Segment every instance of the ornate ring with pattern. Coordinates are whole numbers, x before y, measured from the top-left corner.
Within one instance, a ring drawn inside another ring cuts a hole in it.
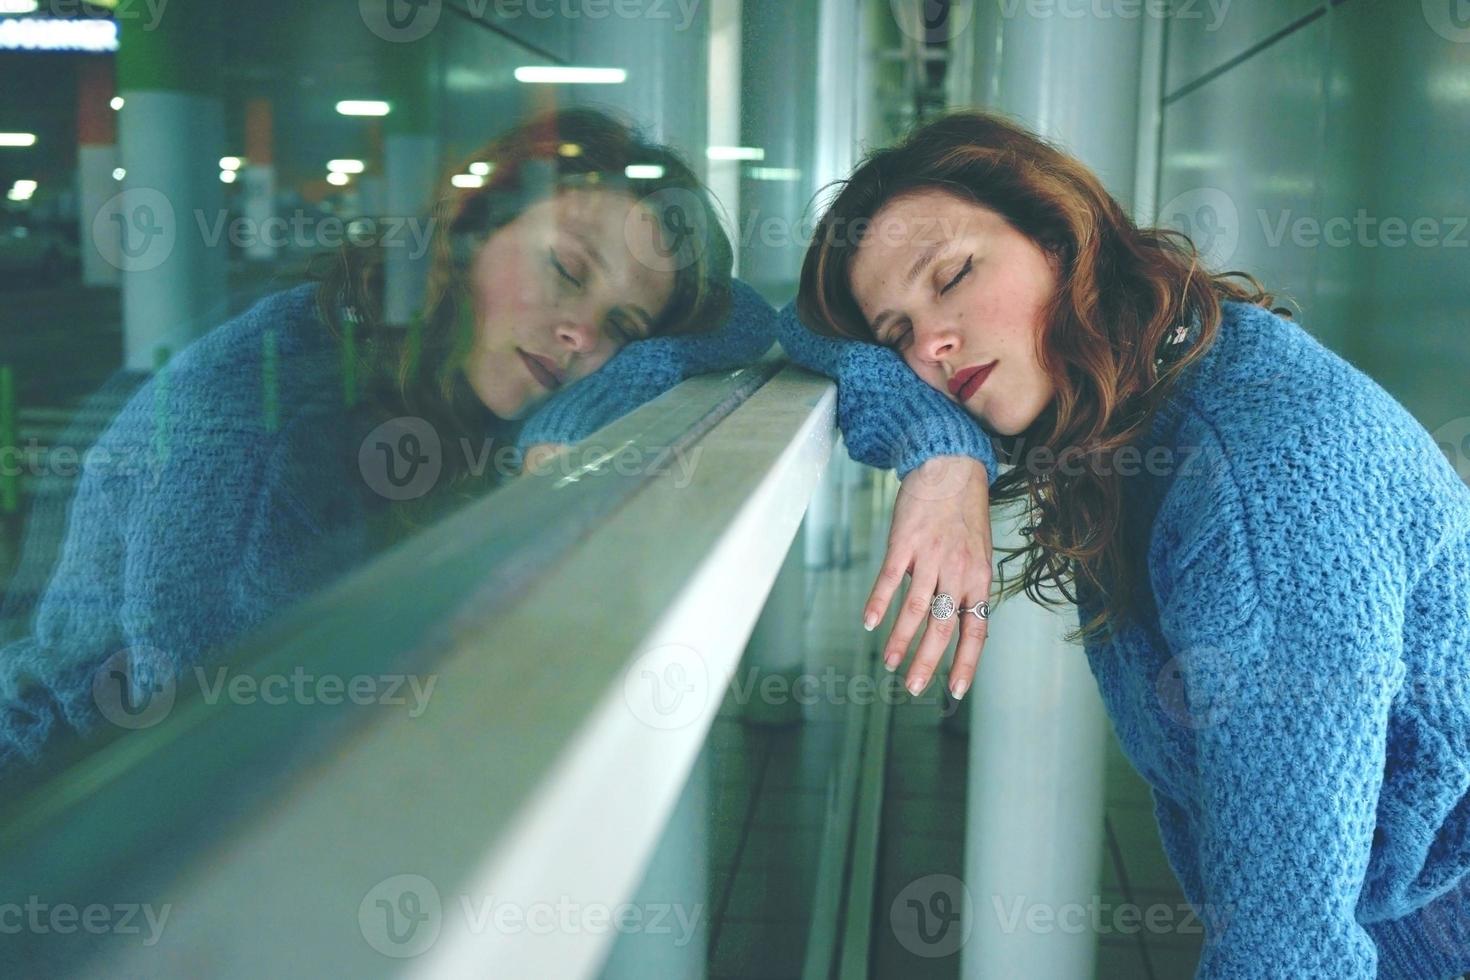
[[[974,614],[983,621],[988,619],[990,615],[990,609],[987,601],[982,599],[970,607],[965,608],[963,612],[970,612]]]
[[[955,614],[956,604],[954,597],[947,593],[937,593],[931,602],[931,614],[935,619],[943,621],[949,619]]]

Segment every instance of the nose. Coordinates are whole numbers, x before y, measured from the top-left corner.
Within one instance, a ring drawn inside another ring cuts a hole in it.
[[[591,317],[576,316],[561,320],[555,327],[555,333],[559,344],[577,354],[586,354],[595,349],[598,343],[599,331]]]
[[[961,333],[952,321],[930,319],[923,322],[914,321],[913,326],[916,353],[923,360],[939,363],[952,356],[961,349]]]

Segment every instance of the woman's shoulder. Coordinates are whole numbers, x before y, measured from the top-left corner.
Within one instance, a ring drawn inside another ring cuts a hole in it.
[[[1181,393],[1197,423],[1207,425],[1233,457],[1267,456],[1278,459],[1283,452],[1316,460],[1355,459],[1359,465],[1390,456],[1395,465],[1430,465],[1443,457],[1415,417],[1370,375],[1318,340],[1302,325],[1251,303],[1225,302],[1217,340],[1198,362],[1198,369],[1181,381]]]
[[[154,443],[174,435],[182,443],[223,445],[232,439],[256,439],[283,430],[295,417],[329,415],[341,407],[341,348],[316,312],[316,285],[307,283],[266,296],[184,348],[137,388],[102,437],[105,443]]]
[[[250,360],[258,364],[261,357],[291,358],[324,352],[334,346],[333,336],[317,313],[317,284],[308,282],[265,295],[237,314],[224,321],[186,347],[169,364],[170,371],[230,372],[242,363],[242,355],[251,355]]]
[[[1243,520],[1258,550],[1289,541],[1315,526],[1323,536],[1360,533],[1378,540],[1387,534],[1400,547],[1430,546],[1449,527],[1470,518],[1470,493],[1424,426],[1373,378],[1316,340],[1302,325],[1250,304],[1228,303],[1217,341],[1178,393],[1184,408],[1176,442],[1190,451],[1189,478],[1174,496],[1193,499],[1189,507],[1215,511],[1227,496],[1240,504],[1233,512]],[[1175,508],[1171,511],[1184,522],[1199,520]]]

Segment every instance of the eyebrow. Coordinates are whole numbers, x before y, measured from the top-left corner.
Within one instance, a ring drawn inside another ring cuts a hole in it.
[[[903,278],[903,285],[907,288],[911,286],[926,266],[931,263],[945,243],[932,244],[920,254]],[[870,326],[873,333],[878,334],[886,321],[895,314],[893,310],[887,309],[878,314]]]

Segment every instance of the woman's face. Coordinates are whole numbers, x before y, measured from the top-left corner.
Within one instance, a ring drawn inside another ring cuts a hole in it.
[[[523,419],[557,390],[597,370],[626,343],[646,337],[673,293],[673,272],[653,269],[634,256],[655,254],[656,217],[631,197],[614,191],[565,190],[530,207],[493,234],[478,251],[471,269],[476,331],[464,371],[470,385],[489,410],[502,419]]]
[[[1058,287],[1057,261],[993,210],[937,189],[908,193],[886,203],[875,216],[850,265],[850,289],[878,341],[894,347],[922,379],[958,403],[991,433],[1008,436],[1023,432],[1050,403],[1056,392],[1037,359],[1044,309]]]

